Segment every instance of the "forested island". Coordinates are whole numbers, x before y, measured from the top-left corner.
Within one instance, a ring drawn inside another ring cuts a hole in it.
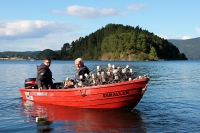
[[[80,38],[71,42],[71,44],[67,43],[63,44],[62,49],[55,51],[49,49],[43,50],[45,51],[26,52],[26,55],[22,52],[18,52],[17,56],[21,58],[27,59],[32,58],[39,59],[43,59],[43,57],[48,56],[55,60],[73,60],[76,58],[81,57],[86,60],[97,60],[128,61],[161,60],[187,60],[187,59],[184,53],[180,53],[178,48],[167,40],[160,37],[151,33],[147,30],[144,30],[138,26],[134,27],[130,26],[125,26],[121,24],[109,24],[100,29],[84,37],[80,37]],[[11,53],[7,52],[0,52],[0,56],[7,56],[12,57]]]

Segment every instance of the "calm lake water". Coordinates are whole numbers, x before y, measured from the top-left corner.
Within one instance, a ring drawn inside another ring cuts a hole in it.
[[[0,61],[0,133],[12,133],[16,132],[21,133],[41,133],[45,132],[60,133],[70,132],[99,133],[108,133],[112,132],[121,133],[125,132],[138,133],[147,133],[164,132],[168,133],[175,132],[180,133],[185,132],[200,132],[200,104],[200,61],[169,61],[135,62],[115,62],[93,61],[85,61],[85,65],[89,67],[92,71],[97,65],[106,66],[108,63],[123,66],[129,65],[131,67],[141,75],[148,75],[150,79],[147,90],[144,96],[137,106],[132,111],[127,109],[113,109],[109,110],[103,109],[82,109],[58,106],[52,106],[45,104],[40,104],[22,100],[21,96],[18,89],[19,88],[24,86],[24,79],[36,76],[36,65],[40,65],[42,62],[41,60],[34,61]],[[73,78],[75,70],[74,61],[52,61],[51,69],[56,83],[63,80],[67,77]],[[37,125],[35,121],[37,116],[43,116],[47,114],[49,122],[44,125]]]

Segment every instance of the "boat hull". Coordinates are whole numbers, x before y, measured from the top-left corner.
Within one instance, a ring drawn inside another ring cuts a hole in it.
[[[36,89],[31,89],[21,88],[19,89],[23,99],[29,100],[31,101],[50,104],[66,106],[84,108],[112,108],[135,107],[141,99],[146,89],[149,78],[145,77],[143,78],[129,81],[111,84],[102,85],[85,87],[80,88],[60,89],[41,90],[39,91]]]

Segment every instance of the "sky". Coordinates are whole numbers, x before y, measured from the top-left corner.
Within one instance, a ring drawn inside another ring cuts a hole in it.
[[[56,50],[60,50],[64,43],[70,43],[82,37],[85,37],[110,23],[115,24],[121,24],[125,26],[128,25],[134,27],[138,26],[143,29],[155,34],[165,39],[188,39],[200,37],[200,0],[127,0],[0,0],[0,52],[7,51],[17,51],[21,52],[28,51],[41,51],[47,49]]]

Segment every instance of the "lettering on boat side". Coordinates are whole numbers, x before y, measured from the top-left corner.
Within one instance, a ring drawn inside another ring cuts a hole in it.
[[[47,96],[47,92],[32,92],[32,95],[39,96]]]
[[[30,100],[34,100],[33,96],[30,95],[30,92],[25,92],[26,99]]]
[[[113,97],[117,96],[128,95],[129,93],[129,91],[117,91],[115,92],[104,93],[103,96],[104,97]]]

